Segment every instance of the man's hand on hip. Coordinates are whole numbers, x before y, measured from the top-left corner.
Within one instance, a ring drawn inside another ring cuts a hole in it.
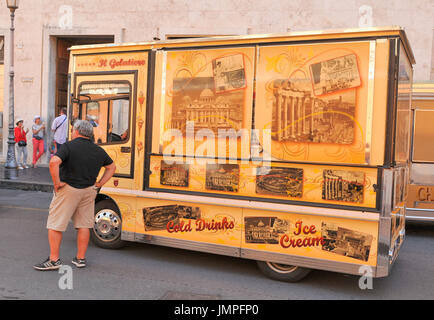
[[[54,184],[54,189],[55,193],[56,193],[67,184],[63,182],[59,182],[58,184]]]

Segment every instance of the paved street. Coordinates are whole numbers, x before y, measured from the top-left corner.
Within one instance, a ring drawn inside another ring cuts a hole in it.
[[[434,224],[408,224],[406,241],[390,277],[374,280],[374,290],[360,290],[358,286],[359,277],[321,271],[313,271],[304,281],[294,284],[278,282],[266,278],[259,272],[254,261],[142,244],[133,243],[120,250],[104,250],[91,244],[88,253],[89,266],[84,269],[73,268],[73,290],[61,290],[57,284],[62,275],[57,272],[40,272],[33,270],[32,265],[47,257],[48,249],[45,225],[51,194],[42,192],[9,190],[0,189],[0,299],[180,299],[361,299],[434,299]],[[70,260],[75,254],[75,231],[70,227],[64,236],[61,253],[61,257],[64,263],[71,265]]]

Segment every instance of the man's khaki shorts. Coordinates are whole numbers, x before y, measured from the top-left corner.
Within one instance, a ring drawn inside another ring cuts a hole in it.
[[[54,195],[49,208],[49,213],[47,223],[47,229],[63,232],[66,231],[69,221],[72,219],[75,229],[86,228],[93,228],[94,224],[94,208],[97,191],[93,186],[82,189],[72,187],[67,184],[59,190]]]

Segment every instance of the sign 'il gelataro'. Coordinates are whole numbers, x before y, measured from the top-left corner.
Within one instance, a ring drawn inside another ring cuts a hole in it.
[[[108,67],[108,65],[111,69],[115,69],[116,67],[131,66],[144,66],[146,63],[145,59],[141,60],[131,59],[125,60],[121,58],[122,59],[109,59],[111,60],[105,59],[100,59],[98,63],[98,68]]]

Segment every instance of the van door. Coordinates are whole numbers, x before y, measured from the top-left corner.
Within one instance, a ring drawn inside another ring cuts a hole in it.
[[[72,98],[72,108],[71,125],[74,120],[78,119],[90,121],[94,127],[94,142],[104,148],[116,165],[116,171],[114,177],[121,178],[114,180],[117,183],[122,183],[124,188],[131,188],[134,174],[135,115],[135,107],[136,95],[135,84],[137,80],[137,72],[118,72],[114,73],[107,72],[96,74],[75,74],[74,82],[75,86],[74,94]]]

